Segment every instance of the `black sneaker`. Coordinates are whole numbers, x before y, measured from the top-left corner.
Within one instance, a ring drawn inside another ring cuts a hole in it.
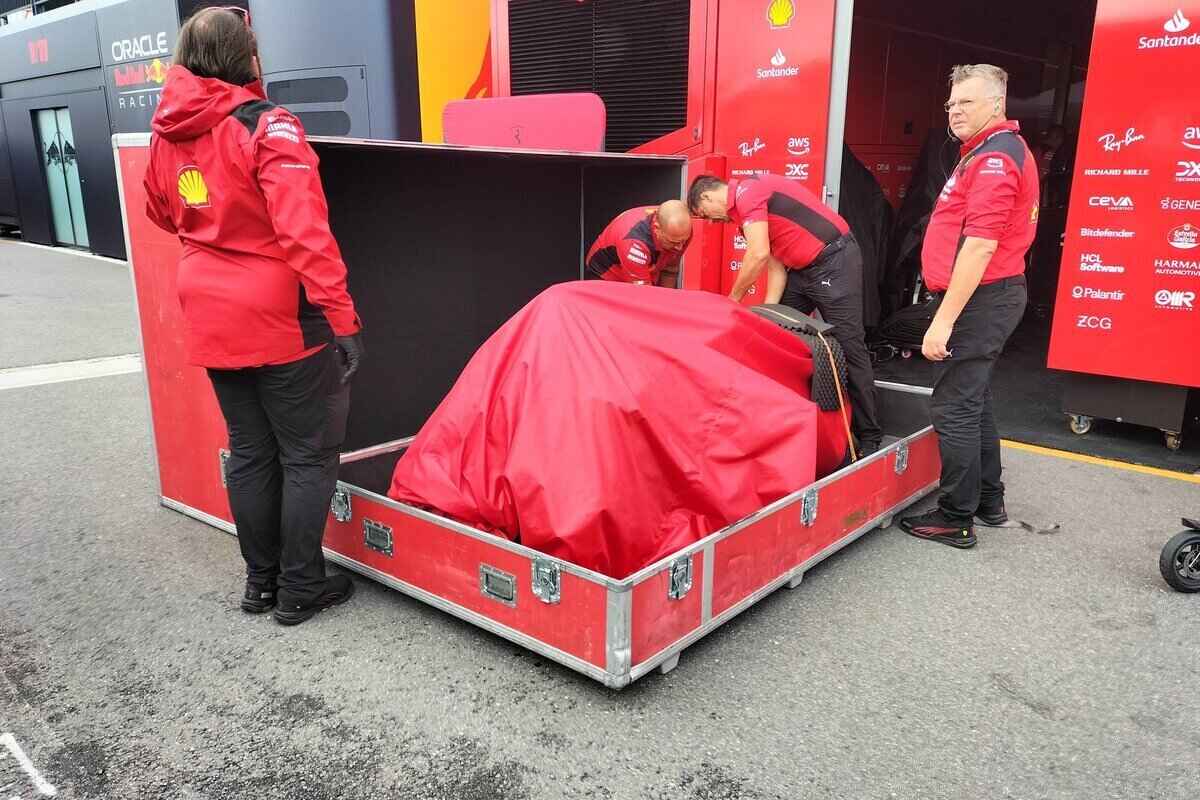
[[[900,524],[906,532],[918,538],[935,541],[961,549],[972,548],[977,542],[971,520],[962,521],[949,518],[938,508],[925,514],[903,518]]]
[[[328,576],[324,591],[309,603],[284,602],[279,604],[274,613],[276,621],[284,625],[296,625],[308,620],[320,611],[346,602],[354,595],[355,584],[345,575]]]
[[[859,443],[858,454],[860,458],[864,458],[880,450],[882,446],[882,440],[864,440]]]
[[[276,586],[263,586],[247,582],[240,608],[246,613],[257,614],[265,613],[276,605]]]
[[[974,516],[982,524],[986,526],[996,527],[1004,525],[1009,520],[1002,497],[994,501],[980,504]]]

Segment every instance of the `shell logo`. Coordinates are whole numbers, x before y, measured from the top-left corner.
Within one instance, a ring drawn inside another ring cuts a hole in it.
[[[772,29],[783,29],[789,27],[792,20],[795,14],[795,8],[792,0],[772,0],[767,9],[767,19]]]
[[[181,168],[178,181],[178,191],[186,207],[197,208],[209,206],[209,192],[205,181],[199,169],[193,166]]]

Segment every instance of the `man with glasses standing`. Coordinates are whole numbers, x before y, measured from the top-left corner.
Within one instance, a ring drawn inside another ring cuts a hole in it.
[[[1035,236],[1039,194],[1037,165],[1015,122],[1005,119],[1007,72],[995,66],[983,64],[955,66],[950,77],[951,94],[946,106],[950,133],[962,143],[960,161],[938,197],[926,232],[922,252],[922,273],[927,288],[934,293],[938,307],[924,338],[922,354],[936,364],[931,411],[942,463],[938,508],[928,513],[903,519],[900,526],[911,535],[964,549],[976,545],[973,521],[976,517],[987,526],[1006,522],[999,437],[994,418],[990,382],[994,365],[1023,314],[1026,305],[1025,256]]]
[[[691,218],[686,205],[678,200],[669,200],[656,207],[639,207],[622,212],[607,226],[588,251],[585,261],[585,278],[674,288],[677,283],[680,258],[690,243],[692,232]]]

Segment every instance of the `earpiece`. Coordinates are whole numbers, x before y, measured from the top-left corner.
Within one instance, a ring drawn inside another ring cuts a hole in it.
[[[1000,112],[1000,107],[1001,105],[999,100],[997,100],[994,106],[994,115],[998,115]]]

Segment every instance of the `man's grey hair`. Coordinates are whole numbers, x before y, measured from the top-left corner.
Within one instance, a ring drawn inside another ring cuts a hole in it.
[[[951,88],[956,85],[971,78],[982,78],[989,86],[990,90],[998,97],[1005,98],[1007,91],[1008,73],[1002,68],[988,64],[954,65],[950,74],[949,84]]]

